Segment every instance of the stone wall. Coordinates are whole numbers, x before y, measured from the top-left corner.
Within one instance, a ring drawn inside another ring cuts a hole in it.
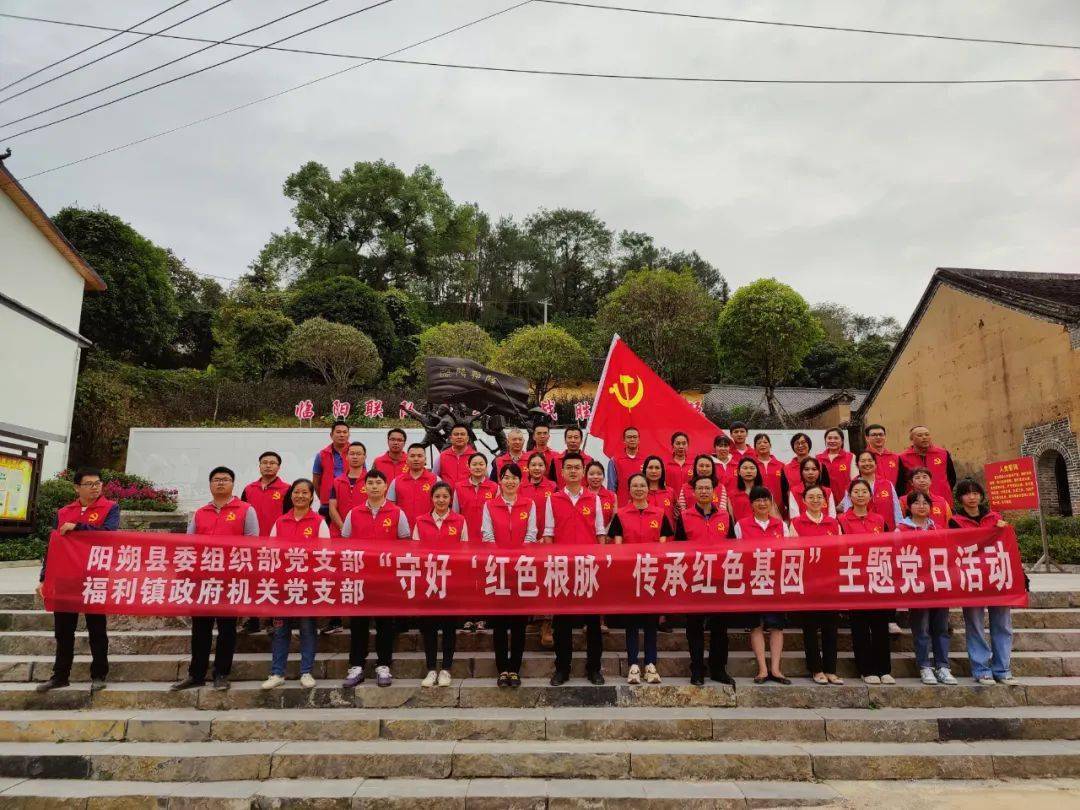
[[[1042,511],[1046,514],[1061,514],[1063,506],[1059,502],[1056,472],[1056,460],[1059,455],[1064,459],[1067,471],[1072,514],[1080,514],[1080,449],[1069,418],[1065,418],[1030,427],[1024,430],[1020,453],[1035,458]]]

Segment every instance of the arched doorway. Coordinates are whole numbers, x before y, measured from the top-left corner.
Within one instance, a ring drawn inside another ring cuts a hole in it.
[[[1038,478],[1044,514],[1069,516],[1073,513],[1072,504],[1072,495],[1068,478],[1068,465],[1062,454],[1055,449],[1048,449],[1038,458]]]

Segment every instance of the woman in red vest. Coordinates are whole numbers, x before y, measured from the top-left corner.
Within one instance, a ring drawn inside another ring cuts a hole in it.
[[[694,474],[693,466],[688,455],[689,439],[686,433],[680,431],[674,433],[671,438],[672,453],[670,459],[666,461],[665,479],[668,487],[676,493],[680,491],[681,487],[689,484]]]
[[[843,681],[837,674],[837,635],[838,615],[836,611],[805,611],[797,614],[802,626],[806,664],[815,683],[823,684],[843,685]],[[803,509],[790,520],[792,533],[799,537],[838,536],[842,533],[838,521],[826,511],[826,505],[831,503],[831,492],[827,500],[824,486],[815,483],[806,485],[800,496]],[[803,463],[816,466],[816,460],[808,457]]]
[[[736,472],[736,476],[728,492],[728,503],[733,523],[752,515],[750,493],[754,488],[763,486],[760,468],[752,457],[747,457],[740,460]],[[779,512],[773,512],[778,516]]]
[[[859,471],[859,478],[864,481],[870,486],[872,494],[871,509],[881,515],[885,522],[885,532],[893,532],[903,515],[895,488],[886,478],[877,474],[877,459],[871,451],[863,450],[856,458],[856,464]],[[841,510],[845,510],[850,507],[850,502],[846,497],[841,506]]]
[[[726,476],[710,455],[704,454],[697,456],[694,460],[694,480],[700,477],[708,477],[713,484],[712,504],[727,513],[728,509],[728,497],[725,482]],[[693,482],[683,486],[678,495],[677,510],[680,514],[684,510],[692,507],[696,500],[696,495]]]
[[[535,503],[538,536],[543,536],[544,527],[544,520],[546,513],[547,501],[555,490],[555,482],[547,478],[547,464],[542,454],[537,453],[529,457],[526,467],[526,479],[522,481],[519,491],[519,495],[530,499]]]
[[[450,511],[453,494],[450,484],[442,480],[431,489],[433,508],[431,512],[418,517],[413,528],[413,539],[426,550],[437,550],[460,548],[469,538],[467,523],[463,515]],[[452,684],[451,670],[456,649],[456,632],[457,620],[450,617],[425,617],[419,622],[428,672],[421,683],[421,687],[448,687]],[[438,635],[442,632],[442,667],[437,672]]]
[[[892,685],[895,681],[891,674],[891,658],[889,624],[893,619],[893,610],[853,610],[849,612],[854,656],[857,668],[865,683],[873,685],[883,684]],[[849,484],[846,501],[852,506],[838,517],[838,521],[844,534],[879,534],[885,532],[885,519],[872,508],[872,488],[866,481],[857,478]]]
[[[651,503],[649,497],[649,485],[644,475],[639,473],[630,476],[627,485],[630,502],[615,513],[607,533],[616,544],[665,543],[673,537],[673,529],[663,509]],[[659,684],[661,679],[656,666],[658,618],[655,614],[625,615],[626,648],[629,667],[627,682],[636,685],[642,682],[642,671],[639,665],[639,630],[644,638],[644,682],[650,684]]]
[[[855,476],[856,471],[853,454],[845,449],[845,441],[843,432],[837,428],[830,428],[825,434],[826,449],[815,457],[821,462],[824,473],[822,483],[830,487],[834,493],[841,493],[846,492],[850,482]]]
[[[908,482],[909,486],[909,493],[918,492],[928,496],[931,504],[930,516],[934,523],[936,528],[942,528],[947,527],[953,513],[951,497],[947,499],[931,492],[932,475],[929,469],[925,467],[916,467],[909,474]],[[901,505],[906,515],[910,513],[902,499]]]
[[[806,457],[800,466],[800,479],[789,488],[788,505],[788,513],[792,521],[805,510],[804,494],[807,489],[814,486],[820,487],[825,496],[825,511],[828,516],[836,517],[836,510],[835,499],[831,489],[820,482],[822,473],[820,462],[812,457]]]
[[[784,464],[772,454],[771,438],[765,432],[754,435],[753,446],[755,451],[750,455],[757,463],[761,471],[762,479],[762,484],[768,488],[772,494],[774,506],[778,515],[783,515],[784,489],[783,483],[784,475]]]
[[[468,465],[469,473],[466,479],[454,485],[453,511],[460,513],[465,519],[470,535],[477,540],[481,537],[481,525],[483,505],[497,496],[499,486],[488,478],[487,458],[483,453],[475,452],[470,457]]]
[[[652,505],[662,509],[670,524],[674,527],[676,508],[676,492],[667,484],[666,475],[666,468],[663,460],[658,456],[648,456],[643,464],[642,473],[645,477],[649,487],[648,500]]]
[[[811,457],[812,441],[806,433],[800,432],[791,436],[790,445],[795,455],[784,467],[784,473],[788,487],[794,487],[800,482],[801,466],[803,462]]]
[[[586,487],[589,494],[594,494],[601,499],[602,512],[605,526],[609,524],[615,513],[617,502],[616,494],[604,486],[606,474],[603,464],[597,461],[590,461],[586,468]]]
[[[508,463],[501,470],[499,479],[500,495],[484,504],[482,519],[482,538],[484,543],[492,543],[498,548],[517,549],[538,540],[535,501],[520,494],[522,473],[518,464]],[[528,617],[523,615],[494,616],[489,622],[492,629],[497,669],[500,673],[497,682],[500,687],[519,687],[521,663],[524,651],[525,633]]]
[[[309,690],[317,685],[312,673],[316,655],[318,635],[315,618],[290,617],[282,619],[274,619],[275,632],[272,642],[271,674],[262,685],[263,689],[272,689],[285,683],[285,671],[293,624],[299,625],[300,641],[300,684]],[[285,502],[286,511],[274,524],[269,536],[296,542],[313,542],[321,538],[330,538],[329,528],[320,514],[311,509],[315,496],[315,486],[311,480],[302,478],[294,481],[286,495]]]

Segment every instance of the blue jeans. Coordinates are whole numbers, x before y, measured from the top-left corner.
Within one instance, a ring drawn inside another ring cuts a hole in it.
[[[972,676],[976,678],[992,675],[996,679],[1000,680],[1011,676],[1012,621],[1010,608],[1005,606],[993,606],[991,607],[964,607],[963,612],[965,623],[967,653],[970,661]],[[988,644],[984,636],[984,612],[989,613],[989,626],[990,640]]]
[[[949,610],[945,608],[909,609],[910,623],[917,666],[919,669],[949,667]]]
[[[638,665],[639,647],[638,631],[642,631],[644,639],[644,662],[645,666],[657,663],[657,643],[658,617],[654,615],[626,615],[625,620],[626,646],[628,662],[631,666]]]
[[[317,637],[316,620],[312,618],[299,618],[297,619],[283,619],[281,625],[276,627],[272,643],[272,657],[271,674],[284,676],[292,630],[294,623],[299,624],[300,638],[301,674],[310,673],[314,664],[317,646]]]

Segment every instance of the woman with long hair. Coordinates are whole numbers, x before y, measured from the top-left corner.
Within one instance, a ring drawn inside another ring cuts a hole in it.
[[[805,657],[808,669],[814,682],[823,685],[829,684],[842,685],[843,681],[837,674],[837,637],[838,615],[836,611],[806,611],[797,615],[803,630]],[[791,519],[791,532],[799,537],[838,536],[842,533],[838,521],[827,510],[826,488],[816,483],[806,485],[800,495],[802,509]],[[816,460],[807,457],[803,462],[816,465]],[[832,505],[830,492],[828,503]]]
[[[800,465],[799,472],[800,478],[789,488],[788,513],[792,521],[805,510],[804,492],[811,487],[820,487],[825,499],[825,511],[831,518],[836,516],[836,509],[835,498],[830,487],[826,486],[822,483],[822,470],[820,462],[812,457],[805,457]]]
[[[830,428],[825,433],[824,440],[827,448],[816,456],[821,464],[824,473],[822,483],[831,487],[835,493],[842,493],[846,492],[851,480],[856,476],[856,469],[853,454],[845,448],[845,440],[844,433],[838,428]]]
[[[755,460],[749,456],[742,458],[736,469],[736,475],[728,494],[728,503],[733,523],[752,515],[752,510],[750,494],[754,488],[763,486],[760,468]],[[775,509],[774,504],[774,513],[779,516]]]

